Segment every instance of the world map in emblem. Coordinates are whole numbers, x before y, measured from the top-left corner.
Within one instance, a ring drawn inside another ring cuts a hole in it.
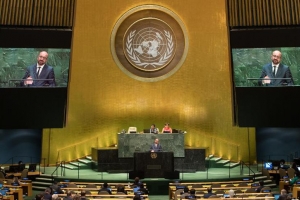
[[[163,27],[156,23],[151,24],[147,24],[148,26],[139,27],[139,25],[135,25],[128,30],[125,36],[124,41],[124,53],[127,59],[132,65],[140,70],[147,71],[152,71],[159,70],[165,67],[172,59],[175,53],[176,41],[170,28]]]

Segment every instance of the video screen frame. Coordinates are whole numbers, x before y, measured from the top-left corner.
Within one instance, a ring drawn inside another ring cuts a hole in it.
[[[70,55],[71,50],[67,48],[0,48],[0,55],[3,57],[0,61],[0,87],[19,87],[23,86],[20,83],[26,71],[27,67],[37,64],[37,59],[39,52],[44,51],[48,52],[48,57],[46,65],[53,67],[54,71],[55,79],[55,87],[67,87],[69,79]]]

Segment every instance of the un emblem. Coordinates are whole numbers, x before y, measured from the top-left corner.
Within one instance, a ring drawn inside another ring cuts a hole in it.
[[[143,81],[158,81],[166,78],[172,75],[179,69],[186,57],[188,46],[188,41],[185,27],[177,15],[165,8],[157,5],[142,5],[134,8],[125,13],[117,22],[112,33],[111,40],[111,47],[113,58],[120,69],[126,74],[135,79]]]
[[[175,54],[176,42],[173,31],[169,28],[167,24],[160,20],[150,18],[148,19],[143,19],[134,24],[130,27],[125,35],[124,44],[124,53],[126,57],[131,64],[138,69],[146,71],[152,71],[159,70],[167,65],[172,59]]]
[[[157,157],[157,153],[152,152],[150,155],[150,156],[152,159],[156,159]]]

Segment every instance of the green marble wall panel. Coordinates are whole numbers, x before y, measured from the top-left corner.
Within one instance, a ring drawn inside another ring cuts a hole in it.
[[[118,136],[118,154],[119,158],[132,157],[133,157],[135,151],[136,152],[145,152],[150,150],[150,147],[153,143],[156,138],[158,138],[163,148],[163,151],[168,152],[174,152],[174,157],[183,157],[185,156],[184,149],[184,142],[185,134],[178,134],[176,133],[170,134],[127,134],[119,133]]]

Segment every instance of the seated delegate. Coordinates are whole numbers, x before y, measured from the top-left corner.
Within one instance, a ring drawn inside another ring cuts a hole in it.
[[[172,133],[172,129],[169,125],[169,123],[165,123],[165,125],[162,130],[162,133]]]

